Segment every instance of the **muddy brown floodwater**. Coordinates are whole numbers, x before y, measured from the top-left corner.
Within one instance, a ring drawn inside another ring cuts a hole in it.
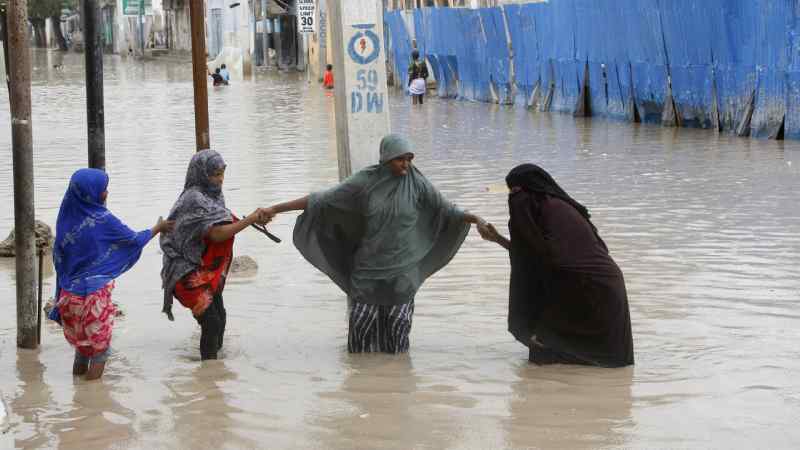
[[[415,145],[417,165],[449,198],[505,228],[507,209],[501,184],[507,171],[517,163],[533,161],[548,169],[567,191],[588,207],[628,282],[637,366],[618,370],[527,364],[527,351],[506,332],[508,259],[499,247],[482,241],[473,230],[456,258],[419,291],[410,355],[349,355],[346,351],[345,297],[335,285],[305,262],[290,243],[294,215],[280,216],[270,229],[285,240],[277,245],[253,231],[239,235],[235,252],[253,257],[260,265],[257,275],[232,279],[226,290],[229,335],[220,362],[199,363],[199,328],[186,310],[177,307],[175,323],[161,315],[160,254],[155,242],[146,248],[139,264],[118,280],[115,298],[127,312],[114,329],[113,354],[102,382],[75,381],[70,373],[72,353],[56,325],[47,323],[41,349],[26,352],[15,348],[15,300],[13,260],[0,260],[0,448],[91,449],[277,448],[290,449],[757,448],[798,448],[800,440],[800,143],[741,139],[702,130],[672,129],[531,113],[521,109],[433,99],[413,111],[405,97],[391,97],[393,129],[406,134]],[[229,162],[224,189],[229,207],[239,215],[337,182],[331,99],[302,75],[258,73],[256,79],[209,90],[212,144]],[[106,60],[105,109],[111,209],[134,228],[148,227],[168,210],[182,187],[186,165],[194,149],[191,73],[188,66],[167,62],[128,62],[110,57]],[[86,162],[83,56],[34,53],[33,112],[37,216],[53,225],[70,174]],[[0,170],[0,235],[12,229],[12,176],[8,96],[0,92],[0,147],[6,149]],[[52,269],[44,282],[48,295],[53,289]]]

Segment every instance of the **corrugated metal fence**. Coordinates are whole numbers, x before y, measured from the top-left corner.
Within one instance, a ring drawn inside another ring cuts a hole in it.
[[[422,8],[412,12],[388,11],[385,16],[388,50],[398,82],[404,86],[413,39],[427,60],[437,81],[439,96],[489,102],[514,103],[542,110],[691,127],[709,128],[762,138],[800,138],[800,0],[551,0],[545,3],[534,3],[482,9],[446,8]]]

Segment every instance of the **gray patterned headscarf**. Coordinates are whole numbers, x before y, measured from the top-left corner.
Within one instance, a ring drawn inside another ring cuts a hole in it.
[[[171,310],[174,287],[181,278],[200,267],[205,249],[203,238],[211,227],[218,224],[232,221],[232,215],[225,205],[225,200],[220,186],[214,185],[209,179],[217,170],[227,167],[222,156],[214,150],[202,150],[193,156],[188,166],[184,189],[170,212],[168,220],[175,220],[175,229],[170,233],[162,233],[160,239],[160,246],[163,252],[162,285],[164,292],[164,303],[162,312],[166,313],[170,320],[174,320]]]

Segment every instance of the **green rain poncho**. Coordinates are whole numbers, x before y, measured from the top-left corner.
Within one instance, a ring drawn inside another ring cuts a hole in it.
[[[412,301],[418,289],[426,279],[447,264],[457,252],[469,231],[469,226],[464,220],[464,212],[445,199],[435,187],[412,165],[405,176],[394,176],[386,163],[392,159],[412,152],[407,141],[396,135],[389,135],[382,140],[380,152],[381,158],[380,164],[365,168],[329,190],[311,194],[305,212],[298,217],[294,232],[294,244],[303,256],[313,265],[327,275],[355,302],[378,305],[400,305]]]

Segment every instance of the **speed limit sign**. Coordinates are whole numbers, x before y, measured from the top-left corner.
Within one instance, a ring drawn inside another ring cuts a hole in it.
[[[313,33],[315,30],[315,0],[297,0],[297,9],[298,31],[302,33]]]

